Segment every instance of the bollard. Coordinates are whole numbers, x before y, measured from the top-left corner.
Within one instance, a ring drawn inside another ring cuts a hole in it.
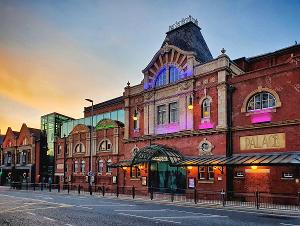
[[[171,189],[171,202],[174,202],[174,191],[175,190]]]
[[[117,185],[116,190],[116,196],[119,197],[119,187]]]
[[[222,189],[221,194],[222,200],[222,204],[224,208],[226,204],[226,200],[225,197],[226,193],[225,193],[224,189]]]
[[[51,191],[51,184],[48,184],[49,190],[50,193]]]
[[[28,182],[26,182],[26,190],[28,190]]]
[[[43,183],[40,184],[41,190],[42,192],[43,190]]]
[[[132,196],[134,200],[135,197],[135,187],[133,185],[132,190]]]
[[[150,199],[153,200],[153,187],[151,185],[150,190]]]
[[[68,189],[68,195],[70,191],[70,185],[68,183],[67,191]]]
[[[299,204],[299,210],[300,208],[300,192],[298,192],[298,196]]]
[[[33,184],[33,191],[35,191],[35,181]]]
[[[89,185],[89,190],[91,196],[92,194],[92,185]]]
[[[80,194],[80,192],[81,186],[79,184],[78,189],[78,194]]]
[[[103,184],[102,189],[102,194],[104,197],[105,193],[105,188]]]
[[[257,191],[255,192],[256,204],[256,209],[259,209],[260,205],[259,200],[260,202],[259,197],[259,192]]]
[[[60,191],[60,184],[58,184],[58,194]]]
[[[195,186],[194,191],[194,203],[197,204],[197,191]]]

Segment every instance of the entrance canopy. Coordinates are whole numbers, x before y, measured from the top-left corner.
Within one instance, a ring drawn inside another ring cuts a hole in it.
[[[158,145],[150,145],[139,150],[134,157],[132,161],[132,165],[136,165],[141,163],[145,163],[155,161],[167,161],[171,164],[175,164],[177,162],[181,160],[183,160],[183,156],[181,153],[174,149],[170,148],[166,146]]]
[[[188,157],[174,164],[174,166],[249,166],[253,165],[260,166],[285,165],[295,165],[300,166],[300,152],[298,153],[270,153],[272,154],[265,153],[253,154],[233,155],[232,157],[220,156],[206,156],[192,157]]]

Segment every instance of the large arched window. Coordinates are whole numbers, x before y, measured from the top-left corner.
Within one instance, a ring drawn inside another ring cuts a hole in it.
[[[169,70],[170,76],[169,81],[170,79],[170,83],[177,82],[175,81],[179,80],[182,73],[182,71],[178,69],[178,68],[174,66],[170,66]]]
[[[274,108],[276,105],[276,100],[274,96],[271,93],[267,92],[259,92],[261,93],[257,93],[250,98],[247,104],[247,110],[248,112],[265,109],[272,108]]]
[[[159,73],[156,78],[155,83],[155,87],[159,87],[165,85],[166,85],[167,81],[166,68],[163,68]]]
[[[103,140],[100,144],[99,149],[99,151],[111,151],[112,146],[111,142],[107,139]]]
[[[85,152],[85,149],[83,144],[81,143],[80,143],[76,145],[74,151],[75,149],[75,153],[80,153]]]
[[[202,115],[201,113],[202,118],[210,118],[210,109],[211,105],[210,107],[211,103],[210,100],[207,98],[205,98],[202,103]]]

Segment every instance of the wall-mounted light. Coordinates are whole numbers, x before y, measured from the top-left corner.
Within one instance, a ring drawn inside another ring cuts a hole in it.
[[[193,168],[193,166],[187,166],[188,171],[189,170],[192,170]]]
[[[143,169],[143,165],[139,165],[139,169],[142,170]]]
[[[125,166],[121,168],[125,171],[127,170],[127,167]]]
[[[137,114],[137,110],[134,111],[133,120],[136,121],[138,120]]]
[[[191,110],[193,109],[193,105],[192,94],[189,98],[189,100],[188,109]]]
[[[251,166],[251,169],[255,170],[259,167],[256,166]]]

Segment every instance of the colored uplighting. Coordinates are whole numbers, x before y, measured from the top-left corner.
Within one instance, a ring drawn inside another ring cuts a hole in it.
[[[193,109],[193,103],[192,96],[189,97],[189,102],[188,109],[191,110]]]
[[[251,166],[251,169],[255,170],[259,167],[256,166]]]
[[[188,166],[187,168],[188,170],[192,170],[194,168],[192,166]]]
[[[199,129],[209,129],[214,127],[213,123],[209,122],[203,122],[205,123],[201,123],[199,126]]]
[[[251,115],[251,123],[255,124],[257,123],[268,122],[272,121],[272,116],[270,112],[258,112],[255,114]]]

